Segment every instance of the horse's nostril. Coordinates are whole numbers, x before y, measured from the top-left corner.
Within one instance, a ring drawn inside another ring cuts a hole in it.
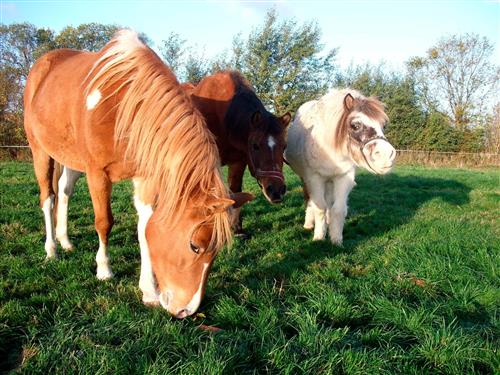
[[[270,195],[272,195],[274,192],[274,188],[272,184],[269,184],[266,188],[266,192]]]
[[[279,192],[281,196],[284,196],[286,192],[286,185],[282,185]]]

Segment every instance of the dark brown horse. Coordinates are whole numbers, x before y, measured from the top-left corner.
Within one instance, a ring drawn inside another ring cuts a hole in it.
[[[280,117],[275,116],[266,109],[250,84],[240,73],[233,71],[223,71],[204,78],[197,86],[187,83],[181,86],[190,94],[195,105],[204,116],[208,127],[215,136],[222,165],[229,165],[228,177],[230,188],[233,193],[242,191],[243,174],[247,165],[251,174],[257,181],[268,201],[272,203],[278,203],[282,201],[286,188],[284,177],[282,172],[283,162],[283,154],[286,144],[286,129],[291,119],[291,114],[287,113]],[[241,217],[238,216],[235,230],[237,234],[244,234],[241,223]]]

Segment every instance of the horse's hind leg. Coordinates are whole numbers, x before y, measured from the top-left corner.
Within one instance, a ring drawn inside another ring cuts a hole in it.
[[[45,249],[47,259],[52,259],[57,257],[56,248],[53,211],[55,199],[55,193],[52,184],[52,180],[54,172],[54,160],[32,139],[30,139],[30,146],[32,150],[34,167],[35,173],[40,190],[40,205],[43,211],[46,231]]]
[[[64,250],[72,250],[73,246],[69,240],[67,232],[67,220],[69,200],[73,193],[75,184],[82,174],[82,173],[71,169],[67,167],[63,167],[63,170],[58,182],[57,212],[56,229],[56,237]]]
[[[108,244],[108,237],[113,225],[113,219],[110,202],[111,197],[112,185],[111,181],[103,170],[86,170],[89,190],[92,200],[95,218],[95,225],[99,238],[99,248],[96,256],[97,270],[96,275],[98,279],[103,280],[109,279],[113,276],[109,262],[109,257],[107,248]]]

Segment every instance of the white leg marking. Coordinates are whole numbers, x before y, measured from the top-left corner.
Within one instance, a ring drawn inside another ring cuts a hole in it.
[[[148,205],[142,202],[137,191],[140,184],[140,180],[134,179],[134,186],[136,191],[134,195],[134,204],[139,217],[137,230],[141,256],[141,268],[139,286],[143,294],[143,302],[147,304],[158,304],[159,300],[159,293],[151,262],[149,250],[145,234],[146,226],[153,212],[151,205]]]
[[[95,107],[101,99],[102,96],[100,91],[97,89],[95,89],[87,96],[86,103],[87,110],[91,110],[91,109],[95,108]]]
[[[355,172],[353,171],[341,176],[335,178],[333,188],[334,203],[330,210],[329,231],[331,242],[334,244],[341,245],[343,240],[343,230],[346,214],[347,216],[347,202],[349,194],[355,184],[354,177],[355,179]]]
[[[327,207],[325,199],[325,188],[326,182],[323,178],[318,175],[314,175],[308,179],[307,184],[310,194],[310,200],[312,208],[314,215],[314,233],[313,240],[321,240],[325,239],[327,226],[326,219],[326,209]]]
[[[113,277],[113,274],[109,262],[109,258],[106,244],[102,240],[99,235],[99,247],[98,251],[96,255],[97,270],[96,277],[100,280],[107,280]]]
[[[309,199],[307,203],[305,215],[305,219],[303,227],[307,230],[311,230],[314,229],[314,208],[313,208],[311,200]]]
[[[45,243],[46,259],[57,258],[56,249],[56,245],[54,233],[55,232],[54,228],[53,213],[54,199],[55,199],[54,195],[50,195],[44,202],[42,206],[42,210],[44,214],[45,227],[46,231],[46,239]]]
[[[69,240],[67,232],[67,219],[69,199],[72,196],[75,184],[82,173],[73,170],[66,167],[64,167],[63,172],[58,182],[58,201],[57,214],[56,237],[65,251],[66,250],[72,250],[73,246]]]

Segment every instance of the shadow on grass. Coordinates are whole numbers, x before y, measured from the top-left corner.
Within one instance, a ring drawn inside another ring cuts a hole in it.
[[[246,207],[248,217],[254,215],[254,220],[245,227],[251,233],[261,233],[267,230],[274,234],[270,238],[269,246],[273,246],[277,235],[281,243],[291,244],[282,250],[283,257],[272,264],[256,268],[253,277],[279,278],[289,276],[298,269],[304,269],[310,264],[325,258],[332,258],[344,253],[348,254],[353,253],[360,244],[370,239],[380,236],[409,222],[423,205],[437,199],[454,206],[460,206],[468,203],[470,190],[468,186],[454,180],[442,178],[427,178],[419,176],[402,176],[395,173],[385,176],[377,176],[363,173],[356,178],[357,185],[349,195],[349,210],[344,229],[344,240],[342,248],[331,244],[329,240],[312,242],[312,233],[302,229],[305,210],[300,183],[297,178],[289,182],[290,192],[278,214],[269,214],[271,209],[263,197],[258,196],[250,207]],[[244,243],[240,245],[244,254],[238,259],[245,263],[266,255],[267,250],[265,238],[261,248],[247,251]]]

